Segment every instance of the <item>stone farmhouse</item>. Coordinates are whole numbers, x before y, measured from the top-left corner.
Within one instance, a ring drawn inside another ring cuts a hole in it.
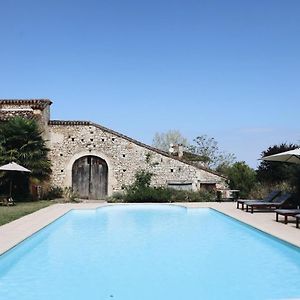
[[[52,165],[51,185],[63,187],[73,187],[74,191],[82,198],[89,199],[99,199],[118,191],[122,191],[125,185],[131,184],[137,171],[143,169],[148,170],[155,174],[152,182],[154,186],[167,186],[179,189],[193,190],[217,188],[224,188],[226,179],[220,175],[203,167],[194,165],[173,154],[168,153],[142,143],[115,131],[89,121],[74,121],[50,120],[50,108],[52,101],[45,99],[31,99],[29,100],[0,100],[0,120],[4,121],[17,115],[27,118],[34,118],[39,124],[50,149],[50,157]]]

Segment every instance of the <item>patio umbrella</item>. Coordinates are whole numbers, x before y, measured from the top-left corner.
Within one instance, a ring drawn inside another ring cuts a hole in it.
[[[296,148],[298,149],[291,150],[276,154],[268,156],[263,157],[262,160],[267,161],[271,161],[286,162],[291,163],[300,164],[300,148]]]
[[[4,165],[0,167],[0,171],[15,172],[27,172],[27,173],[31,172],[31,171],[24,167],[14,162],[11,162],[11,163]],[[10,181],[10,186],[9,197],[11,197],[12,191],[12,177]]]

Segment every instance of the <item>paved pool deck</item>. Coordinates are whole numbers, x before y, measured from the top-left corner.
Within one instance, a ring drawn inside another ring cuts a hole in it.
[[[4,253],[49,224],[73,209],[94,209],[110,205],[135,205],[133,204],[120,204],[98,203],[82,203],[74,204],[68,203],[66,204],[55,204],[40,210],[4,225],[0,226],[0,255]],[[176,203],[172,204],[186,207],[191,209],[198,208],[211,208],[245,223],[298,247],[300,247],[300,229],[296,229],[294,221],[286,225],[280,222],[275,222],[275,212],[268,213],[256,212],[258,213],[251,214],[236,208],[236,203],[230,202],[219,203],[211,202],[209,203]]]

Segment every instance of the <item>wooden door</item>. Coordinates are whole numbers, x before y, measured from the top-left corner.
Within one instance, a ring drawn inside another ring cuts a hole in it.
[[[103,199],[103,197],[107,195],[108,177],[108,168],[106,162],[102,159],[98,157],[94,156],[84,156],[74,162],[72,170],[72,186],[74,191],[80,198],[87,199]]]

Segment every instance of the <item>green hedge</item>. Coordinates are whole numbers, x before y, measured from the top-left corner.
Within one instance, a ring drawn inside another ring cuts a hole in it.
[[[123,193],[116,193],[111,196],[108,200],[109,202],[124,203],[161,203],[184,202],[206,202],[215,201],[216,197],[214,193],[203,191],[194,192],[190,191],[182,191],[160,187],[159,188],[151,187],[142,188],[128,191],[128,190]]]
[[[157,203],[180,202],[204,202],[215,201],[216,197],[215,193],[204,191],[197,191],[197,192],[177,190],[163,187],[154,187],[150,186],[151,180],[154,174],[145,170],[139,170],[135,175],[135,181],[130,185],[124,187],[124,193],[116,193],[108,199],[108,202],[142,203],[148,202]]]

